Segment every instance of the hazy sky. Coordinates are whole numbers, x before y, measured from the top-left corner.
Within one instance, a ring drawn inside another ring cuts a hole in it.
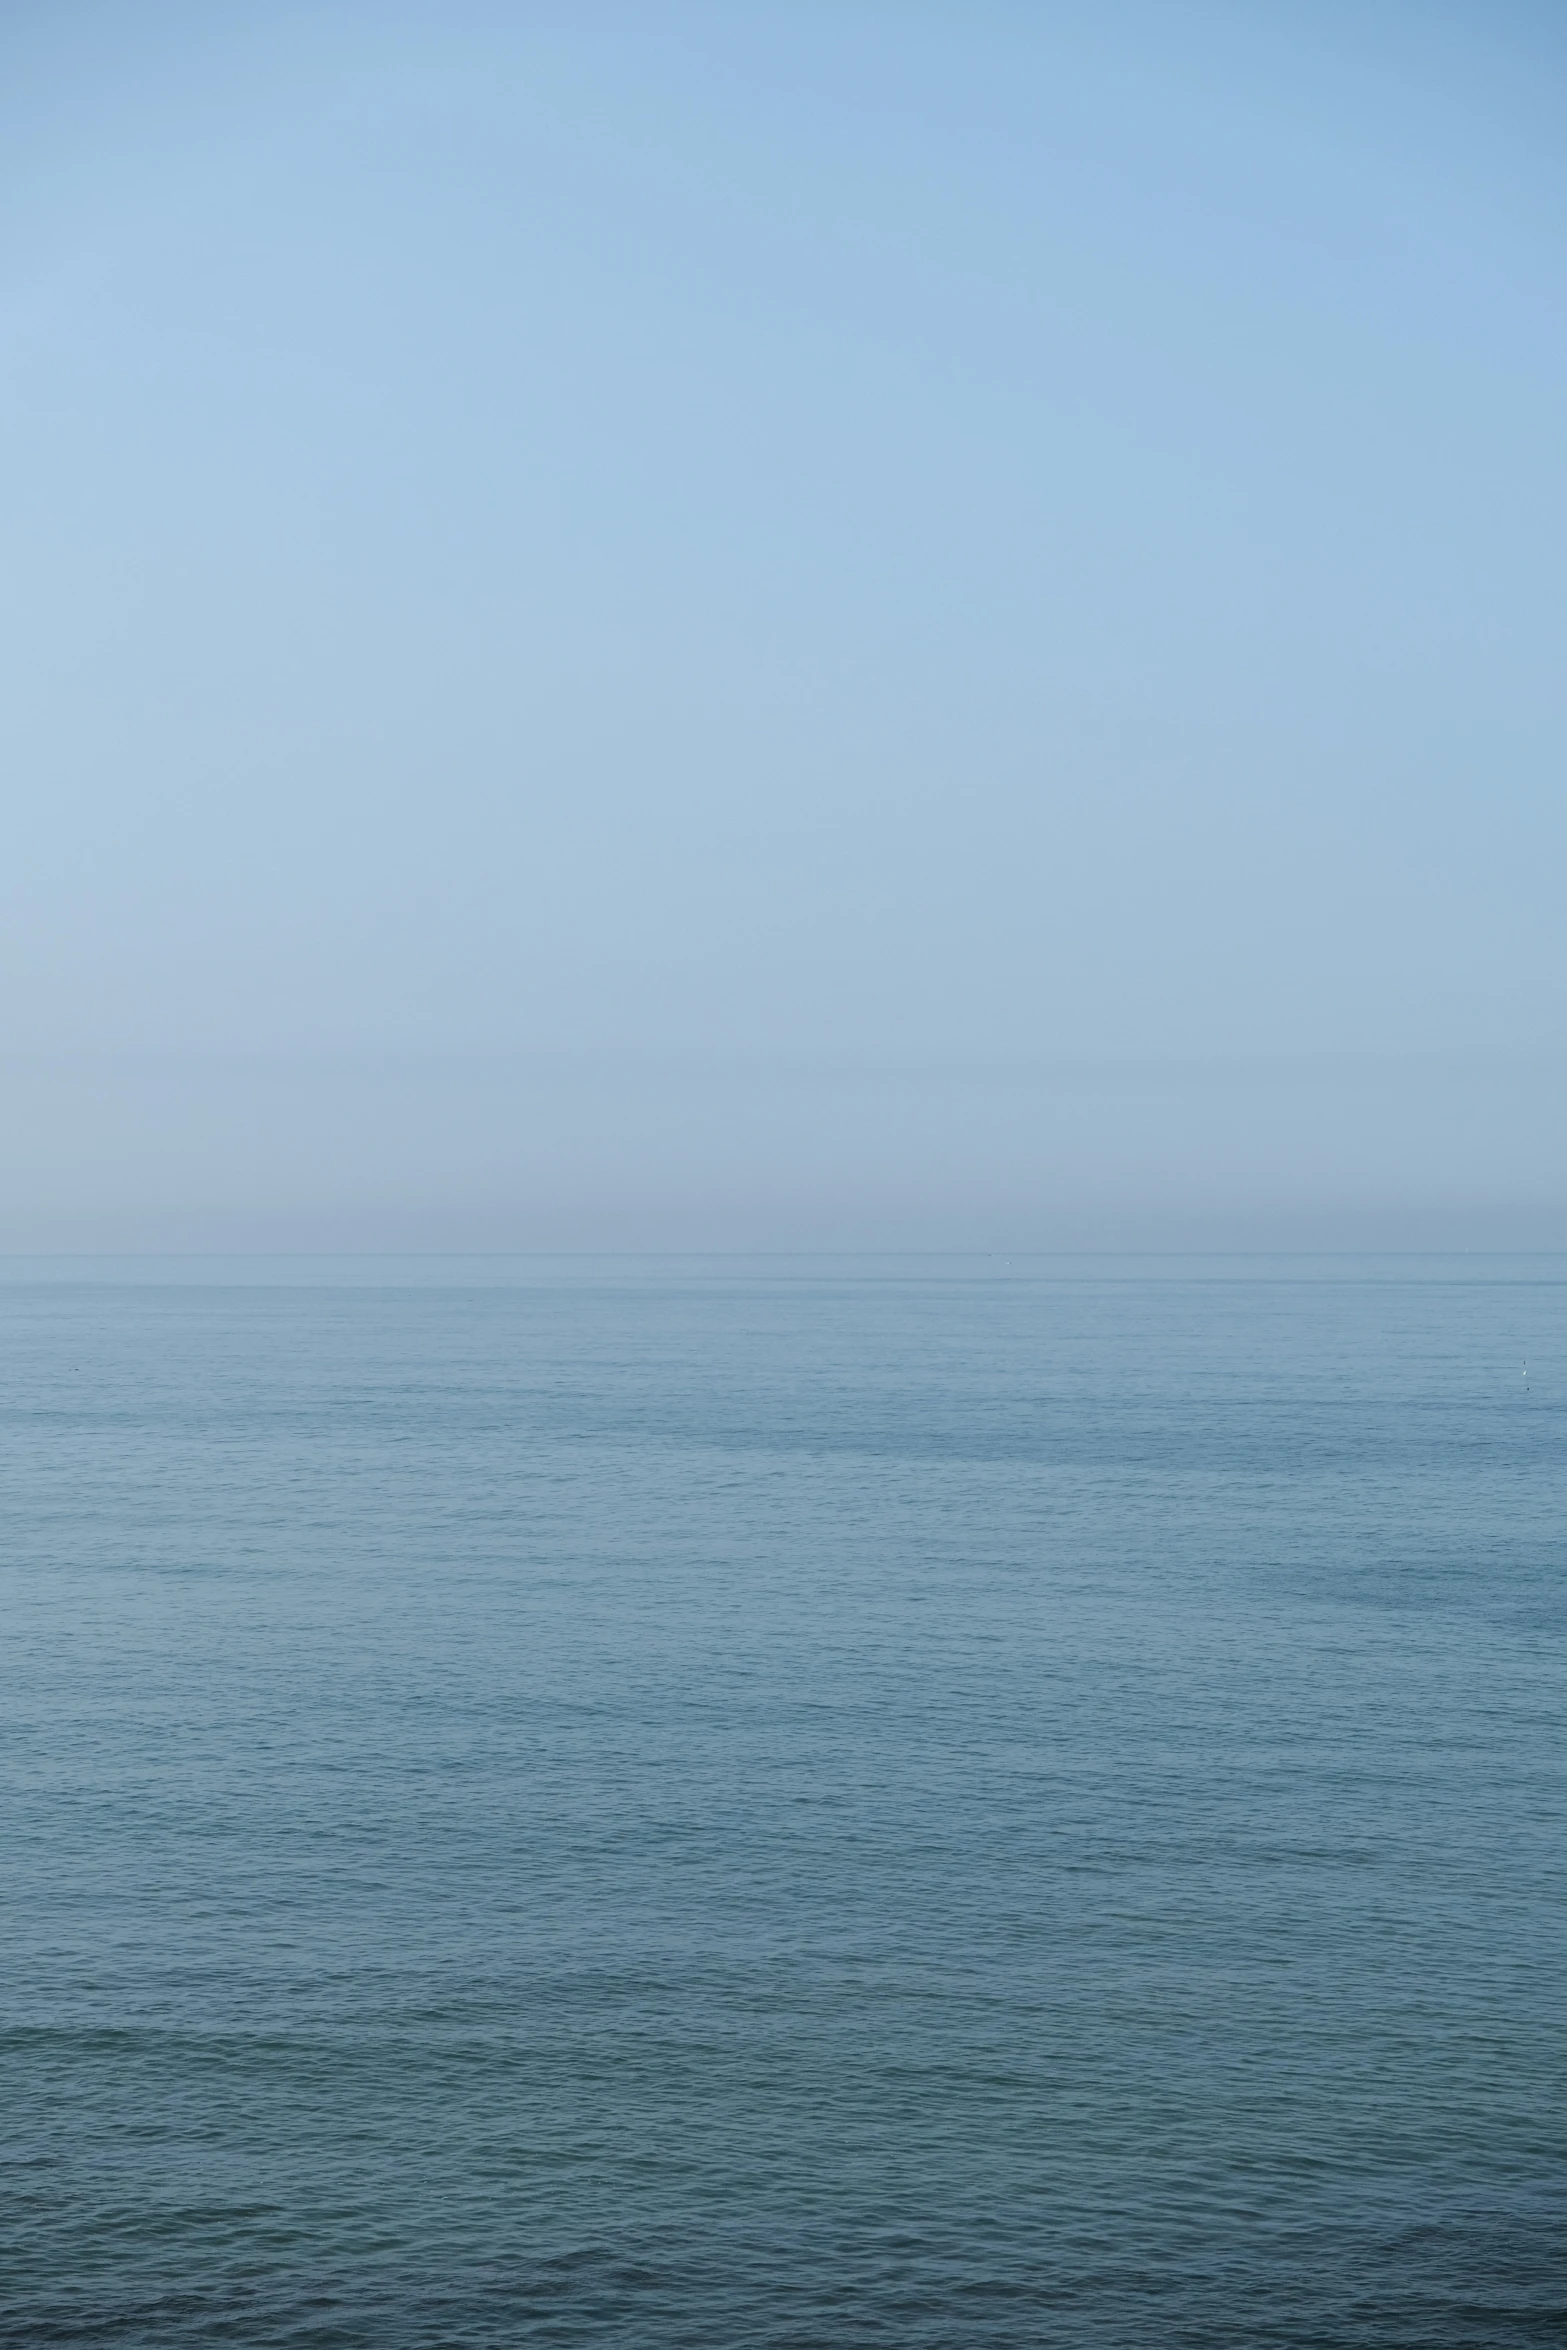
[[[0,300],[3,505],[0,1247],[1040,1244],[1141,1238],[1567,1240],[1567,12],[1528,0],[1004,5],[998,0],[277,4],[251,9],[14,0],[0,14]]]

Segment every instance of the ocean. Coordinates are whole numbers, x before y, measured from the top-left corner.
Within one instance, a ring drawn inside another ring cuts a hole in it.
[[[1567,1260],[1511,1258],[991,1258],[11,1262],[0,1270],[0,2335],[13,2345],[614,2346],[614,2350],[1002,2350],[1025,2345],[1402,2350],[1567,2343]]]

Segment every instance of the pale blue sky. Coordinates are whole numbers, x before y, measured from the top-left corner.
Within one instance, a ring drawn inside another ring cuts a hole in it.
[[[137,6],[36,2],[0,15],[5,854],[0,866],[0,1247],[1002,1245],[1169,1237],[1567,1242],[1567,302],[1567,18],[1546,5],[855,4]]]

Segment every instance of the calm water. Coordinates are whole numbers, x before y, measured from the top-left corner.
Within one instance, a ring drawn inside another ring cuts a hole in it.
[[[710,2346],[1493,2345],[1567,2343],[1567,1949],[1562,1666],[1567,1619],[1567,1262],[1543,1260],[982,1260],[12,1267],[0,1288],[0,1862],[0,2334],[7,2343]]]

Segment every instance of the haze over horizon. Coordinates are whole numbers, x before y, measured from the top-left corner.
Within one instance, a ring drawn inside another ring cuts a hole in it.
[[[13,9],[0,29],[7,548],[0,752],[10,784],[0,940],[0,1251],[559,1247],[1567,1246],[1566,795],[1567,25],[1544,5],[1348,6],[884,6],[276,7],[242,21],[185,6],[63,5]]]

